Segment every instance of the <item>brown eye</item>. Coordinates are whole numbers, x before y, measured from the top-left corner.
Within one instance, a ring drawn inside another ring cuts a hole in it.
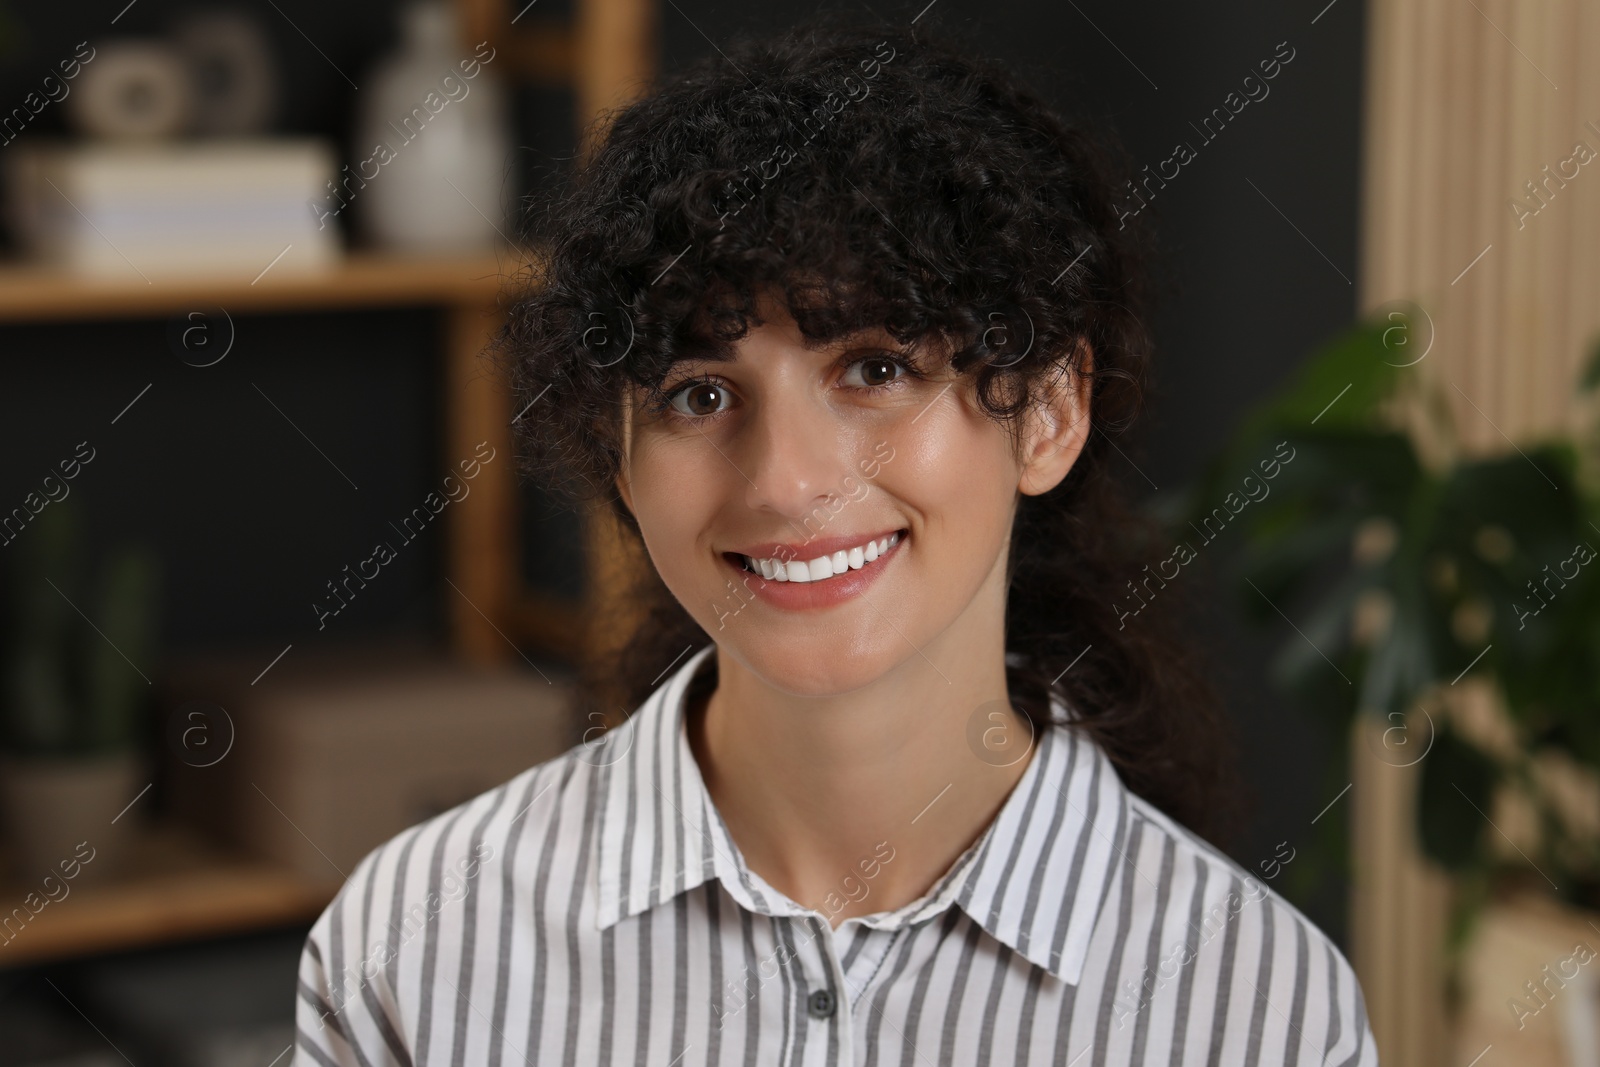
[[[909,369],[901,359],[886,355],[872,355],[853,361],[845,376],[847,384],[857,388],[877,388],[891,384],[899,378],[910,374]],[[853,377],[859,377],[860,385],[847,380]]]
[[[702,417],[717,413],[725,397],[725,390],[714,382],[702,381],[688,384],[673,395],[670,404],[677,412],[690,417]]]

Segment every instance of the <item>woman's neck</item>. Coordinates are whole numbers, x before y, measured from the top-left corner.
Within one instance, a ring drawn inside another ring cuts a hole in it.
[[[799,697],[774,690],[718,648],[714,677],[690,692],[685,711],[688,740],[709,793],[749,867],[786,896],[825,915],[835,927],[846,918],[895,910],[923,896],[991,823],[1034,756],[1028,719],[1009,709],[1002,649],[980,655],[970,646],[938,650],[939,672],[915,656],[866,687],[827,698]],[[1008,731],[1010,747],[995,747],[996,731]]]

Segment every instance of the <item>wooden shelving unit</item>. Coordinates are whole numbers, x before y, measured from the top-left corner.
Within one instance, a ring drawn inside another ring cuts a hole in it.
[[[584,654],[591,638],[587,606],[525,590],[517,561],[517,487],[510,434],[512,412],[509,392],[481,357],[486,343],[501,326],[509,286],[519,277],[520,252],[480,257],[426,260],[355,252],[335,267],[314,274],[277,270],[258,277],[208,275],[92,280],[33,265],[0,262],[0,324],[166,317],[221,308],[231,316],[425,306],[437,307],[445,314],[445,423],[446,462],[471,455],[478,442],[488,440],[505,461],[485,465],[470,495],[449,510],[446,573],[460,595],[449,599],[453,652],[467,663],[500,664],[517,658],[516,639],[574,659]],[[112,882],[79,885],[62,904],[46,906],[0,954],[0,969],[309,921],[330,901],[338,883],[313,882],[282,868],[216,850],[176,826],[150,829],[129,872]],[[640,91],[653,75],[657,14],[654,0],[577,0],[570,25],[526,17],[527,0],[456,0],[467,42],[489,41],[512,58],[506,67],[520,80],[573,87],[579,131],[590,130],[593,119]],[[591,590],[611,587],[607,525],[590,524]],[[0,884],[0,891],[20,900],[31,887]]]

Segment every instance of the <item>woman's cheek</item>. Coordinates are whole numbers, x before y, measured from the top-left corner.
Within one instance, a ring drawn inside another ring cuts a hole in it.
[[[984,443],[981,439],[974,440],[957,425],[950,425],[950,420],[933,419],[935,412],[930,410],[921,420],[889,440],[895,459],[885,465],[879,483],[886,486],[892,483],[907,490],[917,487],[911,499],[922,496],[931,507],[935,500],[949,500],[952,494],[968,498],[986,488],[978,476],[984,465]]]

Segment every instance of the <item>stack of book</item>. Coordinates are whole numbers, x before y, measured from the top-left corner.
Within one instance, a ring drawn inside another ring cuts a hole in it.
[[[40,141],[11,144],[0,156],[5,178],[5,205],[11,230],[30,258],[84,275],[120,277],[205,273],[257,274],[269,268],[276,273],[324,270],[339,258],[343,250],[337,227],[316,211],[338,169],[334,147],[324,140],[275,138],[146,143]]]

